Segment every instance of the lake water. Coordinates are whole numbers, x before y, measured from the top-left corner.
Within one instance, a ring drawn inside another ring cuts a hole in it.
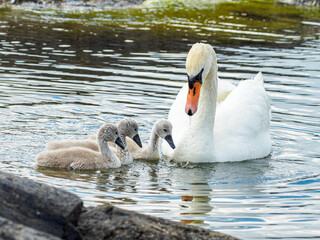
[[[302,9],[275,3],[222,3],[195,6],[173,5],[168,8],[157,6],[139,9],[114,11],[110,10],[102,11],[35,10],[27,11],[4,9],[0,11],[0,170],[9,172],[73,192],[82,198],[86,206],[92,206],[112,204],[123,208],[215,230],[244,239],[320,239],[320,16],[319,9]],[[35,156],[43,150],[48,141],[63,139],[82,139],[96,132],[103,122],[117,122],[126,117],[133,117],[140,124],[140,137],[146,142],[154,122],[161,118],[165,118],[176,95],[187,78],[184,66],[187,53],[193,43],[198,41],[207,42],[213,45],[217,53],[220,80],[230,80],[236,84],[241,80],[253,77],[258,71],[262,71],[272,106],[272,153],[267,158],[242,162],[189,165],[185,166],[174,163],[136,161],[131,165],[112,170],[94,171],[70,171],[36,167]]]

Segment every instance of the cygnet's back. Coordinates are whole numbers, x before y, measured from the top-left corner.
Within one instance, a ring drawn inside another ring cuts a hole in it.
[[[107,123],[102,126],[99,130],[97,135],[100,152],[97,152],[90,149],[79,147],[74,147],[66,149],[62,149],[42,152],[38,155],[36,160],[39,166],[55,167],[62,168],[66,168],[71,167],[74,169],[90,169],[113,168],[120,167],[121,165],[119,158],[112,153],[109,148],[107,142],[114,142],[123,148],[123,144],[120,139],[117,127],[113,124]]]
[[[95,151],[99,151],[99,147],[96,140],[96,136],[95,135],[95,139],[91,139],[75,140],[69,140],[57,141],[53,141],[47,144],[46,149],[49,150],[53,150],[64,149],[74,147],[81,147],[90,149]]]

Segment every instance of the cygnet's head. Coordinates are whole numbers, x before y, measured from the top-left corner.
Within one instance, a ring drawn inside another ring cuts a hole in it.
[[[172,125],[169,120],[163,119],[161,119],[157,121],[154,126],[155,130],[155,133],[160,137],[166,140],[172,149],[176,148],[172,138]]]
[[[109,142],[114,142],[120,147],[123,149],[124,149],[124,145],[119,136],[119,132],[117,126],[113,124],[109,123],[106,123],[101,126],[98,132],[97,137],[99,142],[106,142],[111,141]]]
[[[214,50],[211,45],[202,43],[197,43],[192,46],[189,52],[186,61],[186,67],[188,79],[188,88],[189,86],[187,100],[185,108],[185,112],[190,116],[196,113],[198,107],[198,103],[200,95],[200,89],[204,81],[207,77],[212,67],[217,68],[217,64],[216,55]]]
[[[119,131],[126,136],[127,136],[135,141],[139,147],[142,147],[142,145],[139,134],[138,133],[139,129],[138,125],[136,121],[130,118],[126,118],[119,123],[118,126]]]

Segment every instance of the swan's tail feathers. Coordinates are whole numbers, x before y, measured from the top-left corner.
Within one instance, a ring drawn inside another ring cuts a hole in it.
[[[253,81],[254,81],[262,85],[264,84],[263,75],[262,77],[262,72],[261,71],[254,77]]]

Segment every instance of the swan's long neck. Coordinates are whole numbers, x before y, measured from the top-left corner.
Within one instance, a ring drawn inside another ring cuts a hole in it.
[[[217,65],[215,61],[212,66],[206,78],[203,82],[200,92],[200,96],[199,100],[198,109],[194,115],[190,117],[189,127],[190,131],[194,133],[196,136],[206,136],[213,141],[213,132],[215,113],[216,109],[217,95],[217,89],[218,85],[217,76]]]
[[[102,155],[107,162],[108,160],[108,164],[111,166],[109,167],[119,167],[121,164],[119,158],[112,153],[110,149],[106,140],[104,139],[98,139],[99,147],[99,149]]]
[[[213,131],[217,97],[217,65],[215,60],[209,72],[204,80],[200,91],[200,95],[197,112],[193,116],[189,117],[189,124],[186,129],[179,142],[174,152],[174,157],[175,161],[179,161],[186,162],[184,161],[197,162],[209,162],[213,161],[217,158],[213,140]]]

